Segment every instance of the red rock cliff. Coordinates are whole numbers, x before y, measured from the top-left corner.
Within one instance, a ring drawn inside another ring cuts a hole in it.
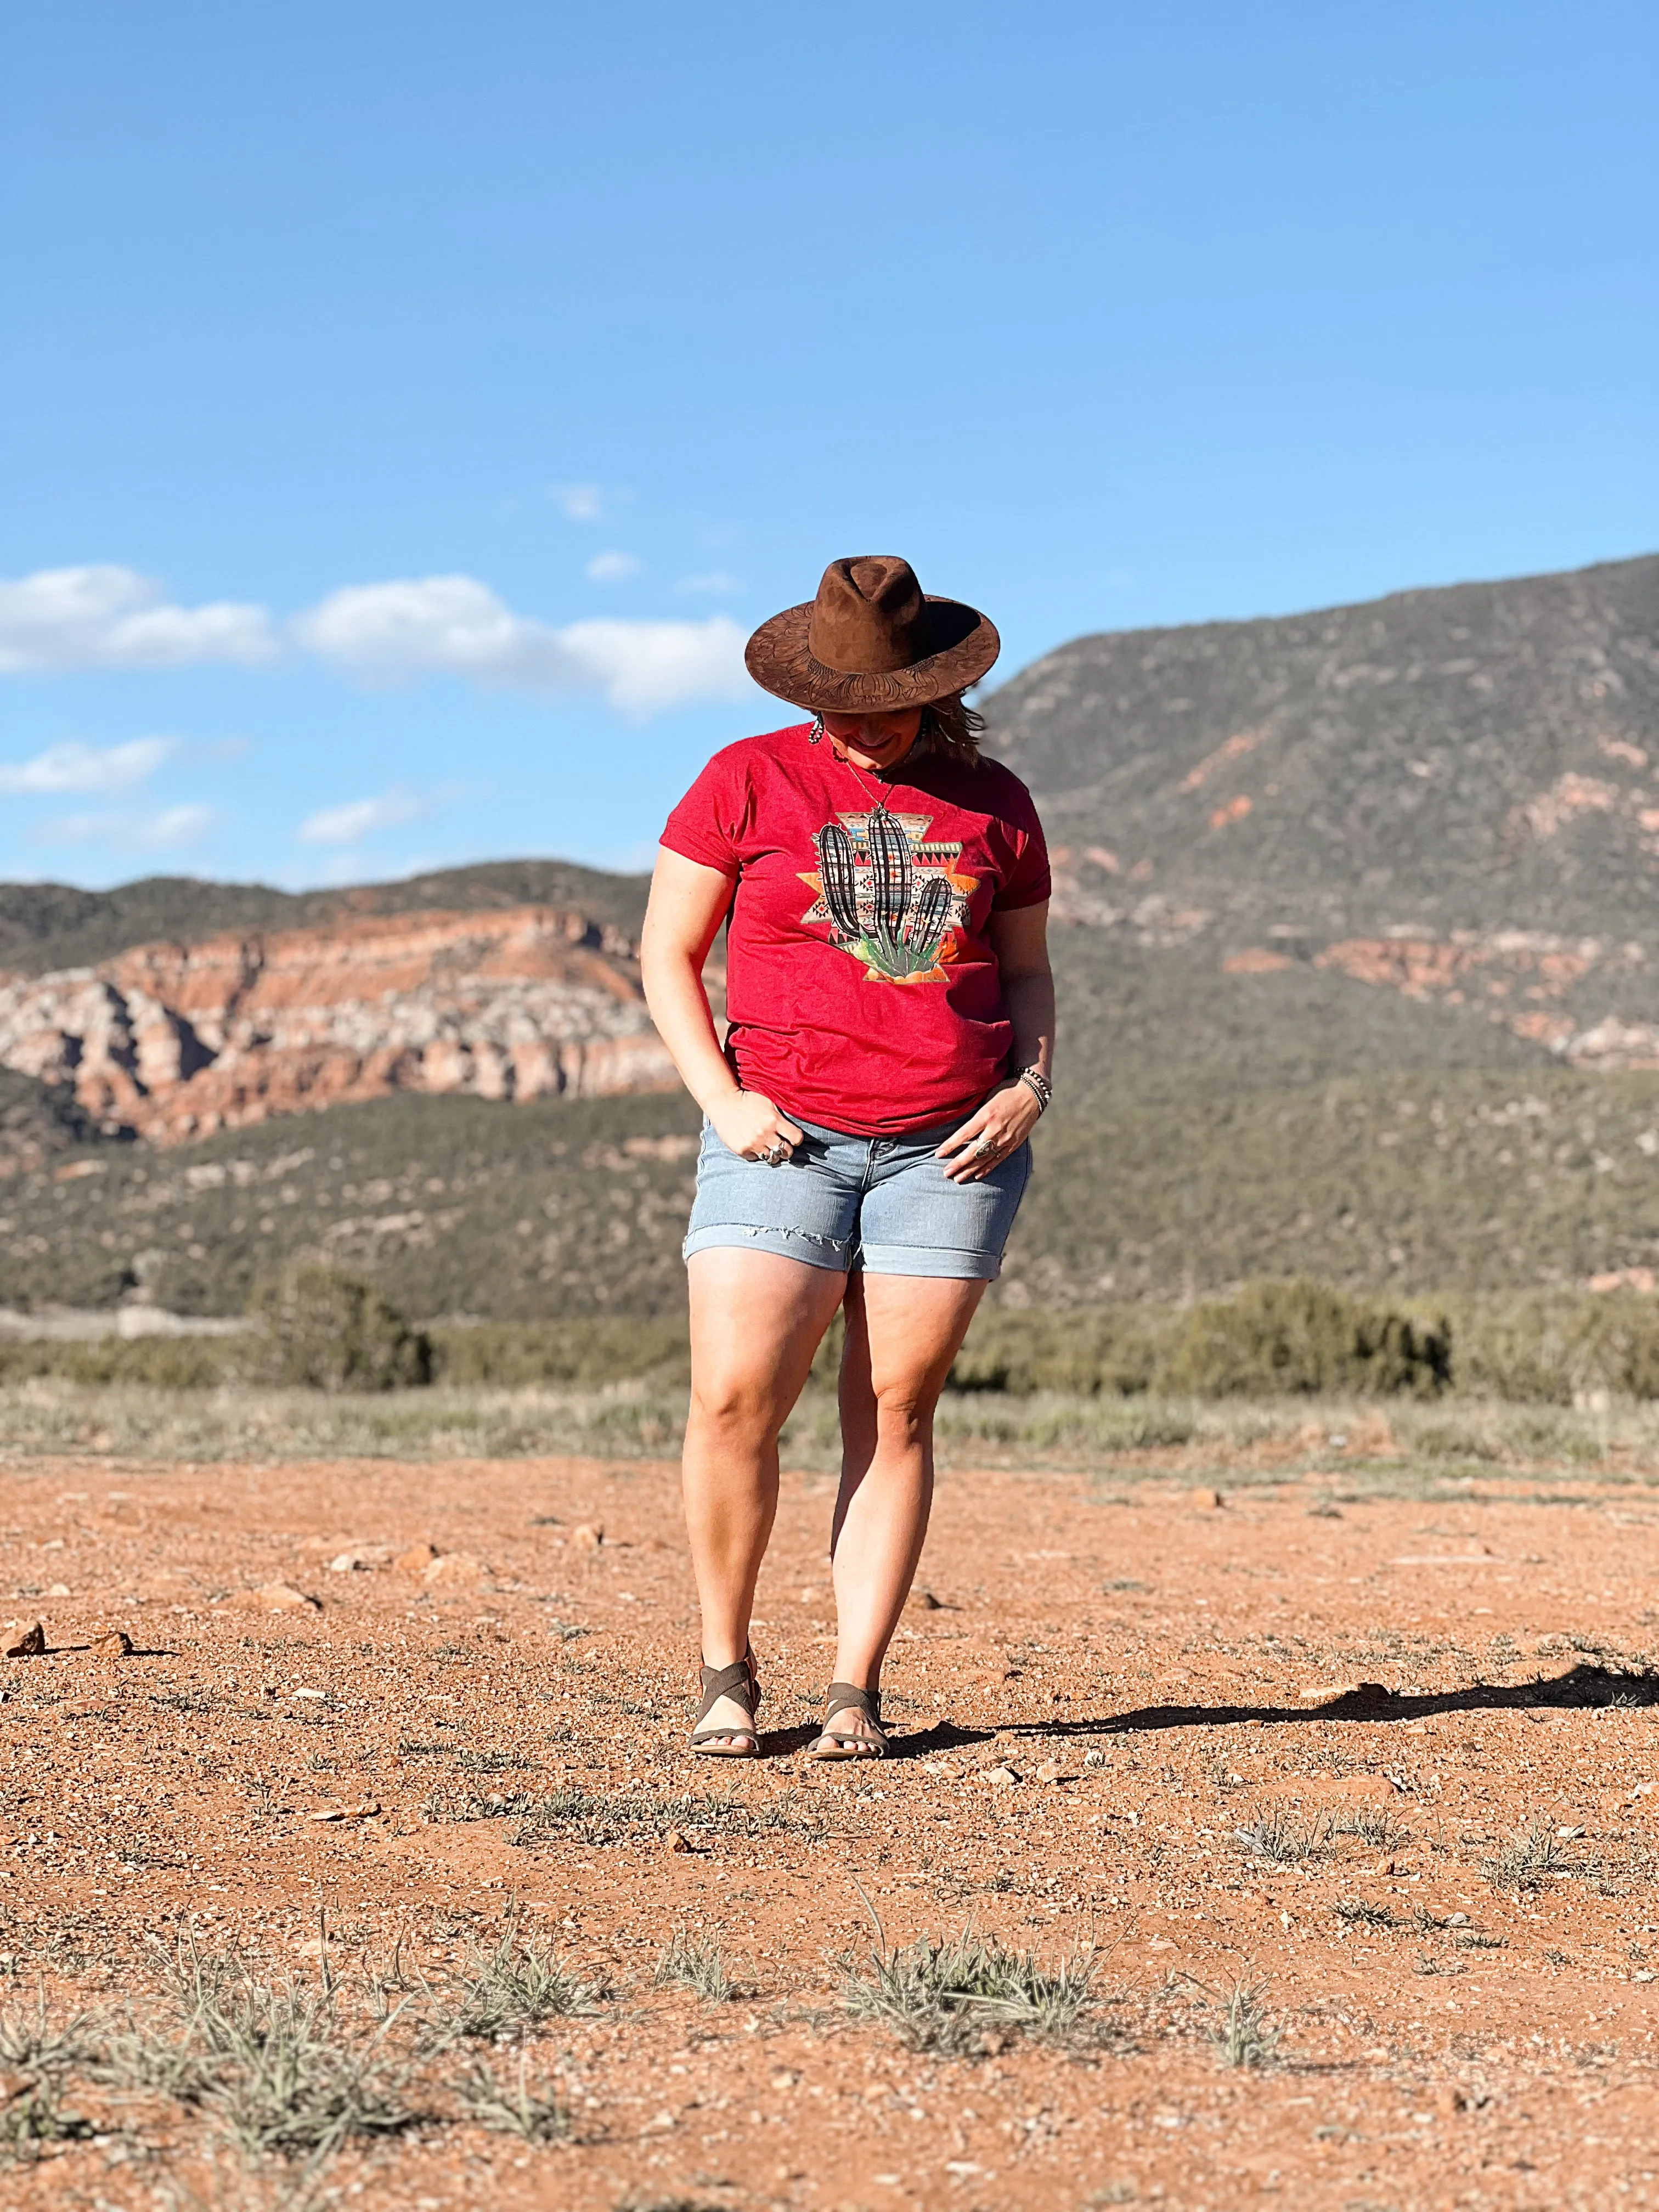
[[[0,1065],[73,1089],[87,1109],[163,1144],[284,1114],[408,1090],[522,1100],[564,1092],[588,1095],[672,1087],[675,1072],[647,1016],[633,948],[620,933],[554,907],[526,906],[503,911],[371,916],[322,927],[137,946],[96,966],[27,977],[0,973]]]

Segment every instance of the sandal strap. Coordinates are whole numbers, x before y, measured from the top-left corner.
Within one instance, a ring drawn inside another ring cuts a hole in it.
[[[851,1709],[860,1711],[880,1730],[883,1727],[879,1706],[880,1691],[843,1682],[831,1682],[826,1693],[826,1734],[828,1720],[842,1711]]]
[[[744,1657],[719,1668],[702,1664],[702,1704],[693,1729],[699,1725],[722,1698],[730,1698],[747,1710],[751,1726],[748,1731],[734,1728],[718,1729],[706,1732],[714,1736],[751,1732],[761,1692],[751,1652],[746,1652]]]

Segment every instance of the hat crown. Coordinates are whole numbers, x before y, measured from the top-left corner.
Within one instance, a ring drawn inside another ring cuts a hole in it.
[[[808,629],[808,649],[823,668],[844,674],[890,674],[909,667],[927,656],[928,647],[923,634],[926,602],[909,562],[897,556],[867,556],[836,560],[824,571],[813,606]]]
[[[861,556],[835,560],[825,570],[815,599],[789,607],[759,627],[747,642],[744,663],[760,686],[797,706],[856,714],[892,711],[960,694],[981,679],[998,657],[1000,643],[994,626],[979,611],[962,602],[923,594],[910,563],[894,556]]]

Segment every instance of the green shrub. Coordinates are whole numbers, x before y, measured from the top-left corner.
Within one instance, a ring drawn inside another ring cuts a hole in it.
[[[1436,1395],[1451,1380],[1451,1337],[1447,1323],[1426,1325],[1397,1311],[1362,1303],[1321,1285],[1298,1279],[1249,1284],[1231,1301],[1201,1303],[1188,1314],[1180,1336],[1153,1376],[1154,1387],[1164,1395],[1207,1397],[1338,1394]]]
[[[1659,1299],[1626,1290],[1601,1294],[1573,1291],[1524,1291],[1452,1303],[1453,1323],[1458,1346],[1455,1382],[1462,1391],[1519,1402],[1571,1405],[1599,1392],[1641,1399],[1659,1398]]]
[[[1094,1395],[1134,1395],[1148,1390],[1161,1358],[1180,1331],[1183,1318],[1176,1308],[1126,1303],[1060,1313],[982,1307],[952,1368],[948,1388],[959,1392],[1003,1391],[1023,1395],[1047,1390]]]
[[[667,1370],[689,1376],[689,1351],[685,1320],[574,1316],[537,1323],[436,1324],[431,1329],[434,1379],[445,1384],[516,1389],[539,1385],[591,1389]]]
[[[0,1343],[0,1386],[15,1385],[38,1377],[52,1377],[86,1385],[137,1384],[170,1389],[210,1388],[240,1379],[248,1358],[246,1339],[154,1336],[125,1339],[112,1335],[88,1340],[36,1340]]]
[[[327,1390],[385,1390],[430,1382],[433,1370],[432,1343],[371,1285],[319,1265],[294,1267],[257,1296],[252,1306],[263,1326],[270,1380]]]

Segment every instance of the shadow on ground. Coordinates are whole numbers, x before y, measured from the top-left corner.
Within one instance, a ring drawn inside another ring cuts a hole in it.
[[[1659,1672],[1628,1672],[1596,1666],[1579,1666],[1556,1678],[1517,1684],[1477,1683],[1460,1691],[1398,1693],[1380,1684],[1363,1683],[1325,1703],[1300,1703],[1289,1708],[1267,1705],[1149,1706],[1103,1717],[1015,1723],[1001,1733],[1036,1737],[1114,1735],[1187,1727],[1339,1721],[1402,1723],[1452,1714],[1492,1711],[1565,1711],[1659,1706]],[[957,1741],[982,1741],[976,1732],[955,1731]]]

